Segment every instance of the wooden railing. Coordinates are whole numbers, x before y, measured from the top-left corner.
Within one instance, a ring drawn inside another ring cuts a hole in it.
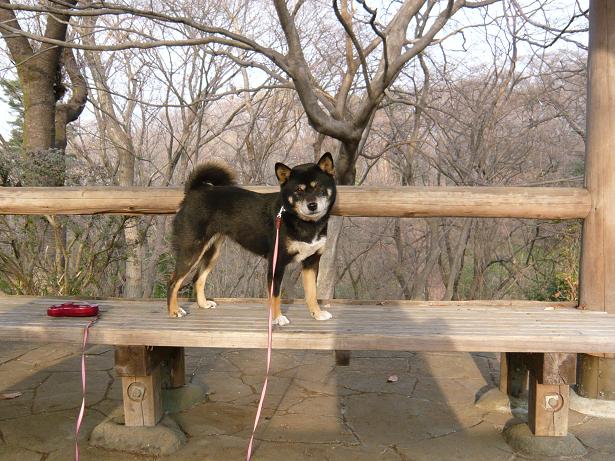
[[[553,219],[571,219],[587,217],[592,207],[591,196],[585,188],[500,187],[359,187],[342,186],[338,188],[338,197],[332,214],[345,216],[382,217],[487,217]],[[0,188],[0,214],[30,215],[61,214],[75,215],[108,213],[129,215],[168,214],[175,213],[183,197],[183,190],[179,188],[70,187],[50,188],[7,188]],[[246,187],[259,192],[278,192],[278,187]]]

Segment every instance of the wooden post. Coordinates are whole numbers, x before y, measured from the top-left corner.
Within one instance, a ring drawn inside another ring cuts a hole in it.
[[[122,379],[124,415],[124,422],[126,426],[155,426],[162,417],[160,363],[163,357],[160,348],[152,348],[145,346],[124,346],[115,348],[115,371]]]
[[[500,368],[500,382],[499,387],[502,392],[513,397],[519,398],[527,394],[528,386],[528,369],[526,363],[525,354],[521,353],[513,353],[508,352],[501,353]]]
[[[161,367],[162,375],[162,388],[178,388],[185,385],[185,370],[184,347],[156,347],[161,351],[162,359]]]
[[[585,184],[592,197],[592,208],[583,225],[582,253],[580,269],[580,309],[605,311],[615,315],[615,26],[615,2],[607,0],[591,0],[589,25],[587,120],[585,175]],[[609,399],[615,398],[615,379],[600,379],[600,374],[615,376],[615,360],[607,358],[597,358],[591,355],[581,354],[578,392],[585,397]]]
[[[184,348],[175,347],[122,346],[115,349],[115,371],[122,379],[125,426],[155,426],[162,417],[161,390],[164,381],[166,387],[176,388],[185,385],[185,373]],[[166,371],[162,377],[161,367]]]
[[[154,426],[159,422],[162,417],[160,365],[157,365],[147,376],[132,376],[122,377],[124,420],[125,426]]]
[[[529,382],[528,411],[528,425],[535,436],[566,436],[568,427],[569,393],[571,384],[574,384],[576,376],[576,354],[546,353],[544,354],[528,354]]]

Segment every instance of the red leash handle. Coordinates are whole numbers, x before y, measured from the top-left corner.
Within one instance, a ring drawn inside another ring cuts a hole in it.
[[[270,290],[268,316],[268,341],[266,367],[266,371],[265,378],[256,414],[253,428],[247,451],[246,461],[250,461],[251,459],[255,432],[259,421],[266,393],[268,382],[272,351],[272,305],[274,285],[274,280],[278,253],[279,239],[279,234],[281,222],[281,217],[285,207],[282,206],[275,219],[276,236],[275,240],[272,264],[272,280]]]
[[[88,317],[97,316],[99,312],[99,306],[95,304],[90,304],[84,303],[80,304],[75,302],[66,302],[66,303],[50,306],[47,310],[47,315],[54,317]]]

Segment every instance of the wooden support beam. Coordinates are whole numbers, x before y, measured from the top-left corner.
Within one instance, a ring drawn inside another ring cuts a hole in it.
[[[576,354],[546,353],[544,354],[526,354],[529,371],[528,414],[528,425],[535,436],[563,436],[567,435],[570,385],[575,382],[576,372]]]
[[[528,425],[533,434],[537,436],[566,436],[568,428],[569,398],[570,387],[567,385],[549,385],[537,384],[530,372],[530,381],[528,403]]]
[[[118,376],[143,376],[150,375],[153,369],[155,369],[168,354],[168,348],[160,347],[137,346],[117,346],[115,349],[115,370]]]
[[[578,383],[576,391],[582,397],[604,400],[615,400],[615,366],[613,366],[614,359],[612,358],[612,354],[599,354],[610,356],[605,357],[594,354],[579,354],[579,374]]]
[[[160,420],[162,415],[161,391],[163,380],[168,387],[179,387],[184,385],[185,374],[184,355],[184,348],[178,347],[118,346],[115,350],[115,369],[118,376],[122,377],[124,416],[126,426],[155,426]],[[161,368],[164,368],[166,376],[162,376]]]
[[[587,119],[585,174],[585,184],[592,197],[592,209],[584,222],[583,230],[580,272],[580,309],[603,311],[615,314],[615,232],[615,26],[615,2],[607,0],[590,0],[589,25]],[[615,400],[615,378],[615,360],[611,358],[599,358],[592,355],[583,355],[579,358],[580,366],[578,393],[585,397]]]
[[[125,425],[133,427],[138,426],[155,426],[163,416],[161,400],[161,385],[160,366],[156,366],[148,376],[126,376],[122,377],[124,420]]]
[[[527,394],[528,388],[528,370],[525,357],[528,354],[518,353],[508,353],[501,353],[500,368],[500,382],[499,387],[502,392],[513,397],[518,398]]]
[[[591,210],[591,198],[587,190],[579,188],[496,187],[364,187],[340,186],[332,214],[346,216],[387,217],[497,217],[553,219],[585,218]],[[96,214],[105,213],[131,215],[162,214],[171,214],[176,212],[183,197],[183,189],[177,188],[64,187],[60,188],[16,188],[2,187],[0,191],[0,214]],[[278,187],[245,187],[260,192],[278,192]]]
[[[583,225],[582,249],[580,283],[580,305],[582,309],[607,311],[615,313],[615,236],[615,30],[615,3],[607,0],[591,0],[590,5],[590,23],[588,69],[587,128],[585,170],[585,182],[592,198],[592,208]]]
[[[577,359],[576,354],[568,353],[547,353],[543,354],[525,354],[528,357],[527,368],[534,371],[536,379],[539,384],[564,384],[571,385],[576,383],[576,367]]]
[[[183,347],[167,347],[168,352],[164,362],[166,371],[168,373],[169,381],[165,387],[172,388],[178,388],[185,385],[185,356],[184,358],[185,351]]]

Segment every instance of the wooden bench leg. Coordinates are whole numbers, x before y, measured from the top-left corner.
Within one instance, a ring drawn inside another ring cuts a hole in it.
[[[143,376],[130,376],[122,377],[124,420],[125,426],[154,426],[159,422],[162,417],[161,390],[160,366],[158,365],[149,375]]]
[[[576,354],[554,353],[546,353],[544,354],[531,354],[531,359],[528,363],[529,372],[528,424],[531,431],[537,436],[567,436],[570,385],[576,382]]]
[[[499,387],[502,392],[513,397],[518,398],[527,394],[528,386],[528,369],[526,363],[526,354],[505,352],[501,353],[500,368],[500,382]]]
[[[184,348],[164,347],[130,346],[123,346],[115,348],[115,371],[122,379],[125,426],[155,426],[162,417],[161,391],[163,379],[161,369],[163,362],[168,373],[163,378],[168,387],[181,387],[185,382]]]
[[[185,368],[184,347],[161,347],[163,356],[162,367],[163,376],[162,385],[163,388],[179,388],[185,385]]]
[[[335,350],[335,361],[337,366],[349,366],[351,357],[351,351],[349,350]]]

